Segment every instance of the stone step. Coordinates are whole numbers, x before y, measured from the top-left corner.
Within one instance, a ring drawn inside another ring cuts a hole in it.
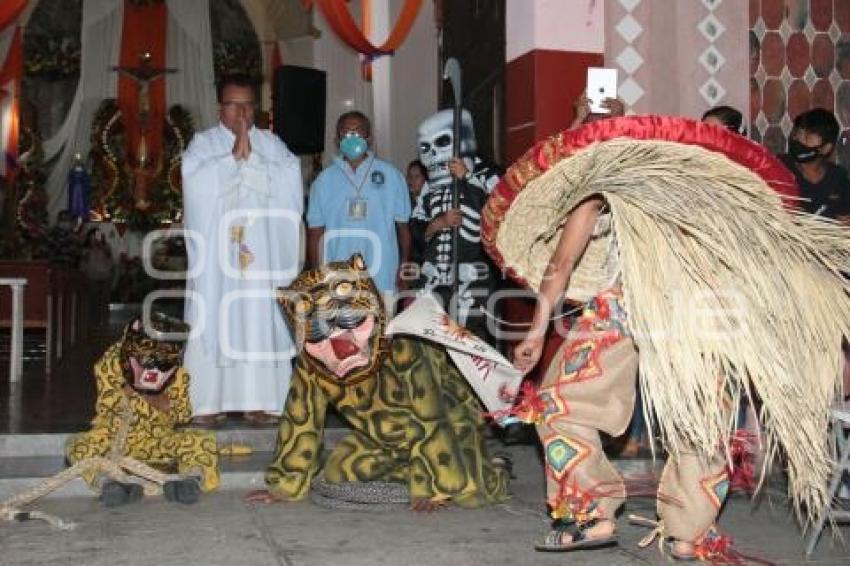
[[[54,433],[50,434],[0,434],[0,458],[15,457],[26,457],[63,456],[67,440],[74,433]],[[215,430],[219,446],[225,446],[232,443],[245,443],[251,445],[255,451],[274,451],[277,434],[277,427],[261,428],[252,428],[235,426]],[[341,436],[347,430],[328,428],[325,434]]]
[[[44,479],[61,471],[66,467],[64,457],[50,456],[0,458],[0,502],[10,497],[33,487]],[[234,457],[220,457],[219,462],[221,473],[221,490],[240,490],[259,489],[263,487],[263,473],[273,457],[273,452],[256,452],[250,455]],[[92,492],[86,483],[79,479],[75,479],[46,497],[57,498],[92,496]]]
[[[0,502],[10,497],[33,487],[40,481],[65,469],[64,456],[31,456],[21,457],[0,458]],[[220,456],[221,490],[242,490],[259,489],[264,487],[263,474],[274,456],[272,451],[256,451],[250,455],[242,456]],[[614,466],[625,476],[647,478],[656,477],[660,473],[662,462],[654,462],[648,459],[613,459]],[[92,496],[92,492],[82,480],[76,479],[46,497],[49,498],[60,498]],[[331,448],[340,438],[339,434],[325,435],[326,445]],[[536,449],[530,446],[516,447],[529,457],[536,457]],[[491,453],[501,446],[495,443],[491,448]],[[516,448],[510,452],[517,452]]]
[[[49,434],[0,434],[0,501],[35,485],[40,481],[63,470],[66,466],[65,459],[65,445],[71,433]],[[253,451],[251,455],[231,457],[221,456],[222,489],[248,489],[262,487],[264,470],[272,459],[277,437],[277,428],[249,428],[239,425],[215,430],[219,448],[236,443],[250,445]],[[86,484],[80,480],[75,480],[48,497],[72,497],[92,494]],[[350,430],[343,428],[329,428],[323,433],[327,446],[334,446]]]

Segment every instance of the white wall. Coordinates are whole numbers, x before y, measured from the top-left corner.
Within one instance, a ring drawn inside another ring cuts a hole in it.
[[[432,2],[423,2],[421,11],[406,40],[393,56],[379,58],[373,65],[373,83],[365,82],[362,77],[359,56],[338,38],[329,26],[318,8],[313,9],[313,24],[321,32],[317,39],[308,36],[281,41],[283,63],[317,68],[327,72],[326,129],[324,163],[328,164],[336,151],[334,144],[336,119],[340,114],[353,109],[362,111],[373,121],[373,144],[380,156],[402,169],[416,156],[416,129],[422,120],[437,110],[438,75],[438,40],[435,26]],[[385,41],[403,6],[403,0],[376,0],[373,4],[373,24],[372,43],[378,45]],[[358,2],[348,4],[356,20],[360,21]]]
[[[506,61],[511,61],[535,49],[591,53],[602,53],[605,48],[604,10],[605,0],[506,0]]]
[[[393,57],[389,59],[391,67],[390,97],[391,109],[391,122],[389,132],[388,145],[381,148],[381,153],[403,171],[409,161],[417,157],[416,131],[422,120],[437,111],[439,86],[438,35],[434,22],[433,2],[422,2],[422,9],[407,39]],[[390,0],[391,6],[392,22],[397,19],[403,0]]]
[[[334,144],[336,119],[341,114],[350,110],[359,110],[371,117],[373,112],[372,84],[362,80],[359,55],[339,39],[325,20],[318,7],[313,8],[313,23],[320,33],[320,37],[313,42],[313,67],[327,71],[326,127],[324,164],[329,163],[336,150]],[[355,2],[348,4],[358,22],[360,17],[358,12],[360,4]]]

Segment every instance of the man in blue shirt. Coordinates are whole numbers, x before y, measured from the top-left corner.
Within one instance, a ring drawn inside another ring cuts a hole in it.
[[[369,151],[371,128],[368,118],[357,110],[340,115],[336,128],[340,156],[335,157],[333,163],[322,171],[311,187],[307,215],[308,232],[307,259],[310,266],[317,266],[325,262],[347,260],[355,253],[361,253],[378,288],[382,292],[396,292],[400,281],[398,276],[399,266],[408,261],[411,247],[411,238],[408,225],[411,209],[406,182],[401,172]]]

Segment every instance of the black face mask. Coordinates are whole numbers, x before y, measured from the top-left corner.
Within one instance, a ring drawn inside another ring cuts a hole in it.
[[[818,150],[825,144],[814,147],[810,147],[795,139],[791,139],[789,142],[789,153],[798,163],[809,163],[822,156]]]

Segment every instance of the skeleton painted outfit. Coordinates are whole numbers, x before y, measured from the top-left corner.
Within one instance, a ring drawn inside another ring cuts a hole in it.
[[[778,449],[787,465],[790,495],[798,513],[815,519],[828,508],[827,480],[832,464],[827,435],[829,407],[840,387],[842,364],[841,343],[850,333],[850,288],[841,273],[850,268],[847,228],[793,209],[796,188],[792,174],[762,147],[719,127],[683,119],[648,116],[599,121],[539,143],[509,169],[485,207],[483,241],[494,260],[520,282],[538,291],[548,263],[558,246],[567,216],[589,197],[601,197],[605,203],[589,243],[571,273],[564,296],[586,305],[547,371],[537,395],[521,402],[516,409],[537,426],[545,452],[548,505],[572,538],[564,543],[557,527],[539,548],[556,551],[593,545],[585,530],[600,520],[612,519],[627,495],[623,480],[601,452],[599,430],[616,436],[626,430],[633,407],[635,374],[639,367],[643,407],[670,454],[658,488],[658,525],[654,534],[695,545],[695,557],[718,558],[714,524],[729,486],[725,463],[736,422],[729,412],[745,391],[762,399],[761,428],[766,455]]]
[[[453,180],[448,167],[453,147],[453,111],[443,110],[427,119],[420,125],[418,135],[421,161],[428,170],[428,183],[423,190],[411,215],[411,230],[416,247],[424,250],[417,288],[439,295],[447,312],[451,312],[453,288],[453,264],[456,254],[458,258],[458,298],[456,321],[484,338],[486,325],[479,308],[485,305],[494,283],[492,266],[481,244],[481,212],[490,193],[498,181],[500,171],[475,157],[476,145],[471,117],[467,110],[463,112],[462,119],[460,152],[468,173],[466,178],[458,181],[459,205],[463,219],[459,229],[458,250],[453,250],[452,229],[443,230],[426,239],[425,234],[428,224],[452,208]]]

